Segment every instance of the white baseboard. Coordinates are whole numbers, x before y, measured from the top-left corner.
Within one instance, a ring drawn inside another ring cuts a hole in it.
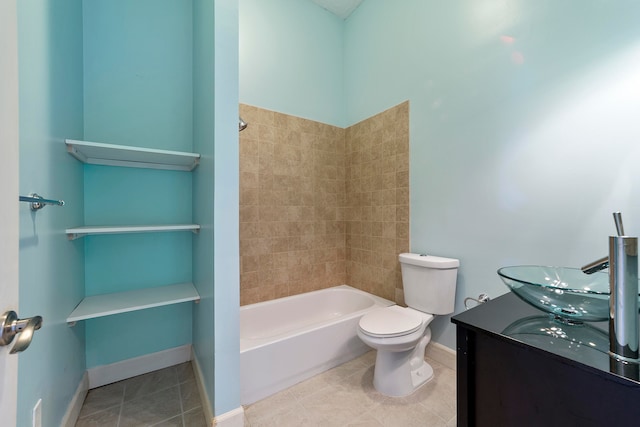
[[[244,427],[244,409],[241,405],[240,407],[215,417],[213,422],[213,426],[220,427]]]
[[[74,427],[77,421],[83,404],[89,389],[89,381],[87,372],[85,372],[69,404],[61,423],[61,427]]]
[[[197,358],[192,347],[191,361],[201,401],[203,412],[208,425],[213,427],[214,419],[214,415],[212,410],[209,396],[205,386],[204,385],[204,379],[202,371]]]
[[[189,361],[191,358],[191,345],[188,344],[183,346],[165,350],[158,352],[129,359],[107,365],[98,366],[87,370],[89,387],[91,389],[136,376]]]
[[[441,344],[435,342],[431,342],[427,347],[426,356],[440,363],[450,369],[456,370],[456,351],[449,348]]]
[[[210,398],[204,384],[204,379],[202,371],[197,358],[193,349],[192,350],[191,357],[192,365],[201,400],[203,411],[208,425],[214,427],[244,427],[244,409],[242,406],[226,413],[216,416],[215,417],[212,410]]]

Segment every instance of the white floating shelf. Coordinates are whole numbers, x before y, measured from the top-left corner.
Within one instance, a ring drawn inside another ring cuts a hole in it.
[[[193,284],[189,283],[172,285],[115,293],[85,297],[67,319],[67,323],[73,323],[78,321],[101,317],[156,307],[192,301],[199,301],[200,297]]]
[[[66,139],[65,142],[68,152],[82,162],[90,164],[158,169],[172,170],[191,171],[198,165],[200,158],[200,154],[174,151],[152,149],[128,146],[82,141]]]
[[[100,234],[114,234],[137,233],[160,232],[185,231],[192,231],[196,233],[200,231],[200,225],[194,224],[181,224],[177,225],[164,225],[142,226],[87,226],[71,228],[65,231],[70,241],[89,235]]]

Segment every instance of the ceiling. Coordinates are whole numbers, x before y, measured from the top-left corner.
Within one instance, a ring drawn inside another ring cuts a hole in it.
[[[345,20],[360,4],[364,0],[311,0],[315,3],[332,13]]]

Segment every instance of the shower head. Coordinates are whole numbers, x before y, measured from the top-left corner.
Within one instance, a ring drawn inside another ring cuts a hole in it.
[[[245,129],[248,125],[240,116],[239,118],[239,131],[241,131]]]

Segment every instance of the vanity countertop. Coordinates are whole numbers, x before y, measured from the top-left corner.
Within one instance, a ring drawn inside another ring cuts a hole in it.
[[[461,313],[452,318],[452,322],[470,329],[484,332],[538,350],[551,353],[552,357],[559,357],[588,366],[610,375],[611,368],[608,353],[608,322],[586,322],[580,325],[573,325],[565,324],[555,321],[552,316],[537,309],[525,303],[512,293],[508,293],[488,302]],[[632,379],[637,383],[638,378],[622,378]]]
[[[458,426],[506,425],[533,426],[577,425],[584,426],[619,425],[634,425],[640,417],[640,382],[623,376],[614,362],[611,367],[608,352],[608,322],[586,323],[579,325],[568,325],[554,321],[553,317],[525,303],[511,292],[451,317],[457,328],[457,388]]]

